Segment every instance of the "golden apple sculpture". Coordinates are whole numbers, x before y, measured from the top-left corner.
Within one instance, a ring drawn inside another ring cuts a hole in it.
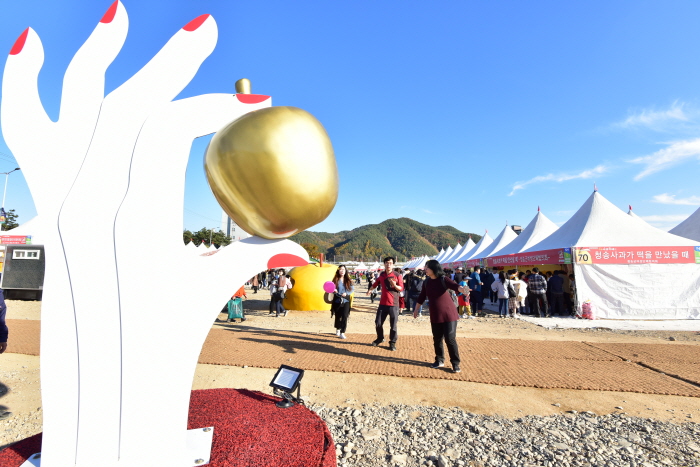
[[[209,184],[218,202],[236,224],[248,233],[268,239],[285,238],[302,231],[322,221],[329,215],[336,203],[338,194],[338,171],[331,142],[325,129],[313,115],[299,108],[281,106],[257,110],[244,115],[227,125],[212,138],[205,156],[205,169]]]

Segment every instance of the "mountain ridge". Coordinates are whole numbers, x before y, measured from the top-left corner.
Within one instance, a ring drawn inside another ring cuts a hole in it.
[[[458,243],[464,244],[470,236],[474,242],[478,242],[482,236],[472,233],[462,232],[450,225],[433,227],[408,218],[403,217],[396,219],[388,219],[380,223],[361,226],[351,230],[346,230],[335,233],[306,231],[293,235],[290,239],[302,245],[309,252],[310,256],[316,257],[323,252],[328,259],[348,260],[359,259],[373,259],[384,256],[396,256],[398,260],[425,255],[431,256],[439,253],[440,249],[450,246],[454,247]]]

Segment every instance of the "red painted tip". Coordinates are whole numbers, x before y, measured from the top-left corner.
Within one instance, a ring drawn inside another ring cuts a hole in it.
[[[270,98],[270,96],[253,94],[235,94],[236,98],[242,103],[247,104],[254,104],[262,102]]]
[[[189,32],[195,31],[197,29],[210,17],[210,14],[203,14],[187,23],[182,29]]]
[[[102,23],[111,23],[115,17],[118,5],[118,0],[116,0],[108,9],[105,13],[100,21]]]
[[[29,28],[28,28],[23,31],[23,32],[17,39],[14,44],[9,54],[11,55],[15,55],[19,54],[22,50],[25,44],[28,34]]]
[[[287,254],[278,254],[270,258],[267,264],[267,269],[273,269],[283,267],[305,266],[309,264],[307,261],[295,255]]]
[[[539,205],[537,210],[538,210],[539,213],[540,211],[540,207]]]
[[[630,205],[628,205],[630,211],[632,211],[632,206]]]

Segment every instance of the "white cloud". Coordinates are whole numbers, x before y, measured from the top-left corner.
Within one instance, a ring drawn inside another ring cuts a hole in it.
[[[551,181],[560,183],[566,181],[578,179],[589,179],[603,174],[609,171],[611,167],[601,164],[592,169],[584,170],[578,173],[561,174],[550,174],[542,176],[537,176],[527,181],[517,182],[513,185],[512,190],[508,196],[512,196],[516,191],[524,189],[527,186],[533,184]]]
[[[675,101],[668,110],[664,110],[644,109],[633,112],[625,119],[619,122],[614,123],[613,127],[628,129],[639,128],[641,127],[659,131],[667,129],[668,125],[680,122],[688,122],[691,118],[688,112],[684,110],[685,104]]]
[[[628,162],[647,166],[638,174],[633,178],[637,181],[647,176],[672,167],[679,164],[688,159],[700,159],[700,138],[669,143],[669,146],[650,155],[633,159]]]
[[[681,205],[689,205],[693,206],[700,205],[700,196],[691,196],[687,198],[676,199],[675,195],[671,195],[667,193],[662,194],[654,196],[652,201],[656,203],[664,204]]]

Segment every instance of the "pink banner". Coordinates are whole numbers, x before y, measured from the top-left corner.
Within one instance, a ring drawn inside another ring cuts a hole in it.
[[[31,244],[31,236],[6,235],[0,235],[0,243],[5,245],[10,244]]]
[[[466,261],[466,264],[468,268],[472,268],[478,265],[481,265],[481,261],[478,259],[474,259]]]
[[[560,249],[546,250],[529,253],[521,253],[509,255],[491,257],[483,259],[483,265],[489,267],[521,265],[556,264],[571,264],[571,248]]]
[[[643,247],[579,247],[575,248],[575,260],[577,264],[645,264],[649,263],[658,264],[700,263],[700,247],[680,247],[676,246],[672,247],[655,246],[651,247]]]

